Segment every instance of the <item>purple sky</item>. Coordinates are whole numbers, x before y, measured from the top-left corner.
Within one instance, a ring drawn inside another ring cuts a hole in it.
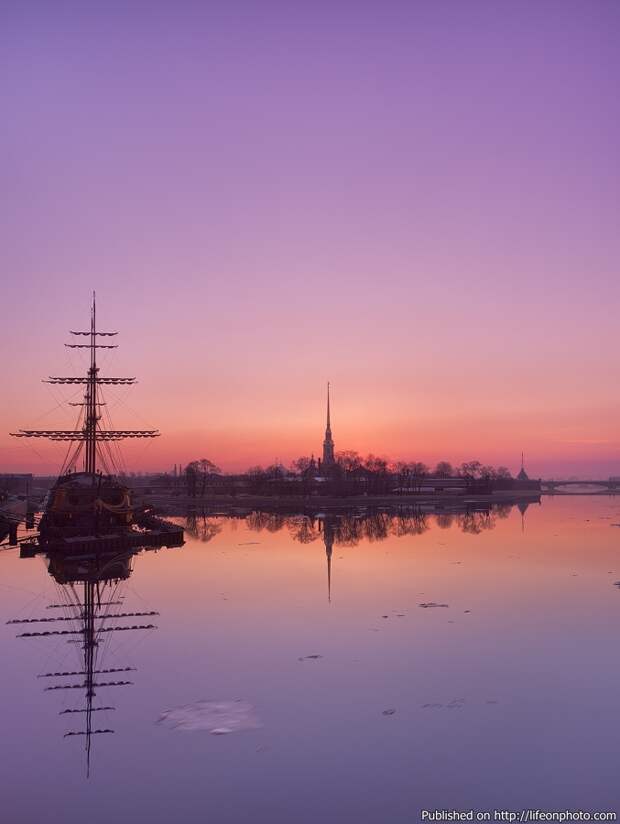
[[[64,331],[86,321],[90,289],[98,291],[103,322],[122,331],[122,349],[112,370],[142,379],[129,403],[166,433],[143,460],[157,467],[206,455],[227,468],[294,457],[320,448],[324,382],[333,382],[335,446],[426,460],[478,458],[515,467],[524,448],[533,474],[620,474],[618,194],[620,4],[616,2],[332,2],[294,3],[175,2],[5,2],[0,10],[3,212],[1,226],[4,349],[0,433],[29,425],[54,404],[37,378],[67,368]],[[0,468],[48,471],[57,466],[56,452],[31,449],[0,434]],[[119,408],[117,424],[134,425],[139,421]]]

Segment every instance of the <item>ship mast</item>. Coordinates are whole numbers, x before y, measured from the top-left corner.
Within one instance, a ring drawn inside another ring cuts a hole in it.
[[[96,472],[96,449],[98,414],[97,399],[97,384],[96,379],[97,375],[96,354],[96,297],[94,292],[91,313],[90,358],[90,365],[85,400],[86,405],[84,470],[94,476]]]
[[[51,376],[43,382],[53,384],[86,385],[83,403],[70,405],[82,406],[85,410],[80,415],[76,428],[72,430],[20,430],[11,436],[23,438],[45,438],[55,441],[64,441],[78,444],[72,456],[65,464],[70,467],[75,464],[83,447],[84,455],[83,461],[84,472],[92,476],[94,484],[100,455],[105,466],[105,460],[100,454],[101,445],[108,447],[110,442],[133,438],[154,438],[160,435],[159,430],[106,430],[100,425],[101,417],[99,410],[103,404],[100,387],[107,385],[127,386],[137,383],[135,377],[100,377],[96,357],[98,349],[115,349],[118,345],[97,342],[100,337],[115,337],[119,332],[98,331],[96,327],[96,297],[93,291],[90,330],[84,331],[71,331],[71,335],[88,337],[90,342],[83,344],[71,343],[64,346],[74,349],[89,349],[90,364],[86,377]]]

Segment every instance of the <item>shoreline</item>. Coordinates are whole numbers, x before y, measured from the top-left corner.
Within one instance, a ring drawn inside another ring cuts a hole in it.
[[[438,494],[355,496],[344,498],[329,496],[313,496],[207,495],[194,497],[155,492],[148,494],[135,490],[135,502],[168,510],[189,511],[204,508],[223,510],[259,510],[263,509],[302,512],[341,511],[364,508],[415,509],[421,507],[433,506],[444,509],[484,506],[541,503],[541,492],[537,490],[526,490],[516,494],[512,489],[488,494],[457,495],[448,493]]]

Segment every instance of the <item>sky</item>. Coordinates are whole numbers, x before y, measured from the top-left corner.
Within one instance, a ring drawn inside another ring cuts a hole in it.
[[[326,380],[332,383],[332,427],[336,448],[427,462],[477,460],[518,470],[522,449],[531,476],[620,476],[620,384],[618,380],[618,218],[620,119],[620,5],[610,0],[344,2],[48,2],[4,0],[0,9],[0,90],[3,106],[0,152],[3,187],[0,232],[3,356],[1,360],[0,471],[55,472],[63,457],[59,446],[11,439],[11,430],[72,425],[72,411],[57,404],[69,396],[38,380],[48,375],[78,373],[84,365],[63,346],[70,330],[88,323],[90,293],[96,288],[102,328],[119,330],[119,349],[101,363],[108,374],[137,375],[139,384],[108,399],[117,427],[158,426],[163,437],[124,449],[128,469],[160,469],[205,456],[229,471],[321,452]]]

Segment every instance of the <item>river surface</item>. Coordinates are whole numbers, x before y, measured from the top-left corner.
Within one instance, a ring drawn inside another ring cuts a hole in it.
[[[25,628],[53,626],[5,624],[9,620],[59,615],[47,607],[66,597],[68,588],[53,581],[44,558],[20,559],[17,549],[0,552],[2,696],[2,820],[8,824],[61,823],[287,822],[415,822],[423,809],[496,810],[617,810],[620,806],[620,585],[620,497],[545,498],[522,514],[517,507],[487,514],[309,519],[256,514],[244,519],[191,517],[184,548],[139,553],[131,560],[131,573],[115,590],[121,612],[159,612],[155,618],[125,618],[125,625],[155,623],[156,629],[109,633],[97,648],[98,667],[137,668],[112,678],[131,680],[132,685],[98,688],[92,705],[117,708],[93,713],[92,729],[114,729],[91,737],[90,775],[87,779],[85,736],[64,736],[84,729],[84,715],[60,712],[85,706],[84,689],[44,690],[52,684],[80,683],[80,677],[37,678],[44,673],[80,671],[82,646],[62,636],[15,638]]]

